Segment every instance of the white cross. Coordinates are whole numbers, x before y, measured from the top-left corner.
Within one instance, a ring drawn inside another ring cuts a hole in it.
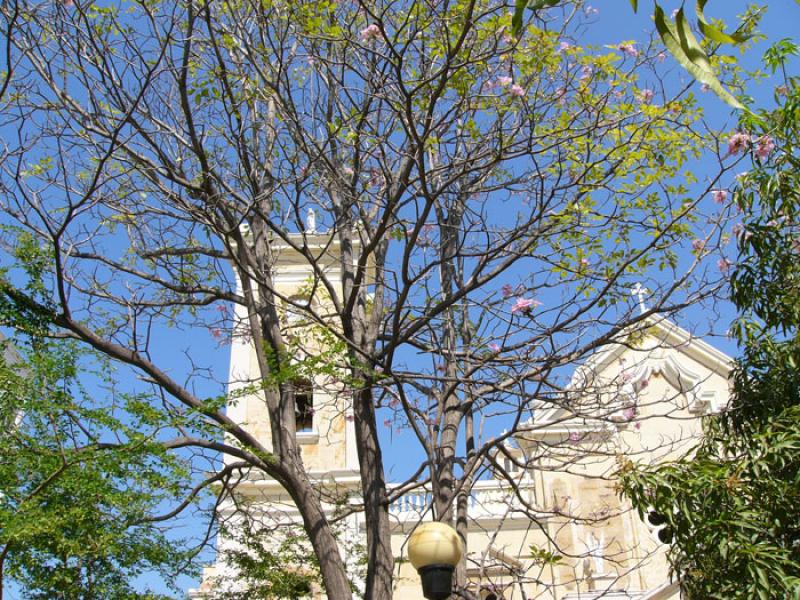
[[[640,310],[641,314],[644,314],[647,310],[645,303],[645,297],[650,291],[639,282],[637,282],[635,286],[630,290],[632,296],[637,296]]]

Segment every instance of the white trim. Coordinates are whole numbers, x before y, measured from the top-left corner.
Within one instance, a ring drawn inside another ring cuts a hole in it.
[[[316,430],[316,428],[310,430],[304,430],[296,432],[296,440],[299,445],[308,445],[317,444],[319,441],[319,434]]]

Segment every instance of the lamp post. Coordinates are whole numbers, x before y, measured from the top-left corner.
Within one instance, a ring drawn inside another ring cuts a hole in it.
[[[456,531],[448,525],[438,522],[429,522],[421,525],[413,532],[408,541],[408,552],[410,561],[417,570],[421,579],[424,597],[430,600],[445,600],[450,596],[452,589],[452,574],[463,553],[462,543]]]

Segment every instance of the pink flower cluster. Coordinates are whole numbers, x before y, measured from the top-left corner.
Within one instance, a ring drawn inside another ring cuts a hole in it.
[[[751,143],[751,136],[741,132],[737,132],[728,140],[728,154],[735,154],[748,148]]]
[[[521,297],[517,299],[515,303],[511,308],[511,313],[513,314],[519,312],[527,313],[533,308],[540,306],[541,302],[531,299]]]
[[[770,154],[775,150],[775,142],[768,134],[760,137],[756,140],[755,155],[762,161],[767,159]]]
[[[640,91],[639,98],[642,103],[650,103],[654,96],[653,90],[649,89],[644,89]]]
[[[520,98],[525,96],[526,92],[524,88],[517,84],[513,84],[513,78],[509,76],[498,76],[496,82],[496,84],[500,86],[509,88],[509,93],[511,96]],[[487,86],[490,90],[495,85],[491,84]]]
[[[360,37],[363,42],[367,43],[380,38],[381,34],[380,27],[376,24],[372,24],[360,31]]]
[[[764,135],[754,140],[752,136],[741,132],[737,132],[728,140],[728,154],[735,154],[748,148],[754,144],[754,153],[759,160],[766,160],[776,147],[774,139],[768,135]]]
[[[728,196],[728,191],[723,189],[718,189],[716,190],[712,190],[711,192],[714,202],[721,204],[727,200]]]
[[[717,266],[720,272],[724,274],[727,274],[729,270],[733,263],[726,258],[720,258],[717,262]]]
[[[638,57],[639,52],[634,46],[634,44],[630,43],[622,43],[617,46],[617,49],[625,55],[634,58]]]

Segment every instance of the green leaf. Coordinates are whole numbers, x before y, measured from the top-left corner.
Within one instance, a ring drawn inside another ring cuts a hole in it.
[[[725,89],[713,73],[707,57],[689,29],[682,8],[678,12],[675,25],[666,19],[664,12],[660,5],[656,4],[654,18],[656,26],[663,43],[678,62],[697,80],[704,83],[724,101],[735,108],[746,109],[732,94]]]
[[[638,10],[638,0],[629,0],[631,5],[634,12],[635,14]]]
[[[531,10],[538,10],[545,7],[552,7],[558,4],[562,0],[537,0],[530,3],[528,7]]]
[[[527,5],[527,0],[515,0],[515,8],[514,13],[512,19],[512,30],[514,35],[518,36],[521,31],[523,23],[523,14],[524,10]]]
[[[515,7],[512,19],[512,31],[513,35],[518,37],[521,32],[523,23],[523,15],[525,8],[535,11],[547,7],[553,7],[560,3],[561,0],[536,0],[529,3],[528,0],[515,0]]]
[[[712,40],[719,43],[737,45],[743,43],[753,36],[737,33],[727,34],[710,24],[705,17],[703,10],[708,0],[697,0],[696,7],[696,13],[698,20],[698,26],[703,35]]]

